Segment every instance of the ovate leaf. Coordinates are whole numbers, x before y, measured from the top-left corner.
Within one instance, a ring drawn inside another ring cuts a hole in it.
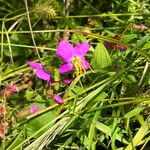
[[[110,66],[112,62],[111,63],[111,59],[107,50],[103,44],[102,43],[98,43],[96,47],[91,61],[91,65],[95,68],[93,69],[100,69]]]

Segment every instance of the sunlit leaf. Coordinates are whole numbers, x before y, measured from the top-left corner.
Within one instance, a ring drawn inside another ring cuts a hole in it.
[[[107,50],[103,44],[102,43],[98,43],[95,49],[91,62],[92,66],[96,69],[100,69],[110,66],[112,62],[109,54]]]

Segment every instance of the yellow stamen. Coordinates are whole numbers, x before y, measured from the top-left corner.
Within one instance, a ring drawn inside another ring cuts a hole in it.
[[[85,73],[86,70],[85,69],[84,65],[82,61],[79,57],[74,57],[73,61],[72,59],[72,64],[74,65],[75,71],[76,76],[78,76],[84,73]]]

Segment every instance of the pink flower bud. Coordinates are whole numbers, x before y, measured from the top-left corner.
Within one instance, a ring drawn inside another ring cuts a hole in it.
[[[8,84],[6,88],[3,90],[3,94],[6,96],[10,96],[11,94],[19,92],[18,91],[18,90],[17,86],[12,84],[11,82],[10,84]]]
[[[59,95],[55,94],[53,96],[54,101],[59,104],[63,104],[64,102],[64,101]]]
[[[69,85],[70,84],[73,82],[73,79],[64,79],[62,82],[65,84]]]
[[[38,111],[40,108],[39,106],[35,105],[36,106],[31,106],[29,110],[31,114],[32,114]]]
[[[14,85],[10,87],[10,92],[12,93],[16,93],[18,90],[16,85]]]

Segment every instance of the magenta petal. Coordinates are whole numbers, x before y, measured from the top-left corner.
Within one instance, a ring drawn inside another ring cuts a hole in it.
[[[52,80],[50,74],[45,71],[42,69],[38,69],[37,71],[36,69],[35,75],[36,73],[37,77],[48,82],[51,82]]]
[[[80,57],[82,57],[89,51],[90,45],[87,43],[82,43],[80,44],[75,46],[74,49],[76,55]]]
[[[59,104],[63,104],[64,102],[64,101],[59,95],[55,94],[53,96],[54,101]]]
[[[34,69],[42,69],[42,65],[40,63],[36,63],[32,61],[28,61],[27,64]]]
[[[61,58],[64,62],[70,62],[74,55],[74,49],[72,45],[73,44],[71,44],[67,41],[65,40],[61,40],[63,41],[59,41],[61,42],[59,43],[56,51],[56,55]]]
[[[61,65],[59,69],[59,73],[62,74],[69,72],[73,69],[73,64],[69,63]]]
[[[18,89],[16,85],[13,85],[9,87],[10,93],[17,93]]]
[[[81,61],[83,69],[87,70],[91,67],[90,66],[89,62],[84,59],[86,58],[82,58],[82,63]]]
[[[35,113],[36,112],[40,109],[40,107],[35,105],[36,106],[31,106],[29,110],[31,114]]]

